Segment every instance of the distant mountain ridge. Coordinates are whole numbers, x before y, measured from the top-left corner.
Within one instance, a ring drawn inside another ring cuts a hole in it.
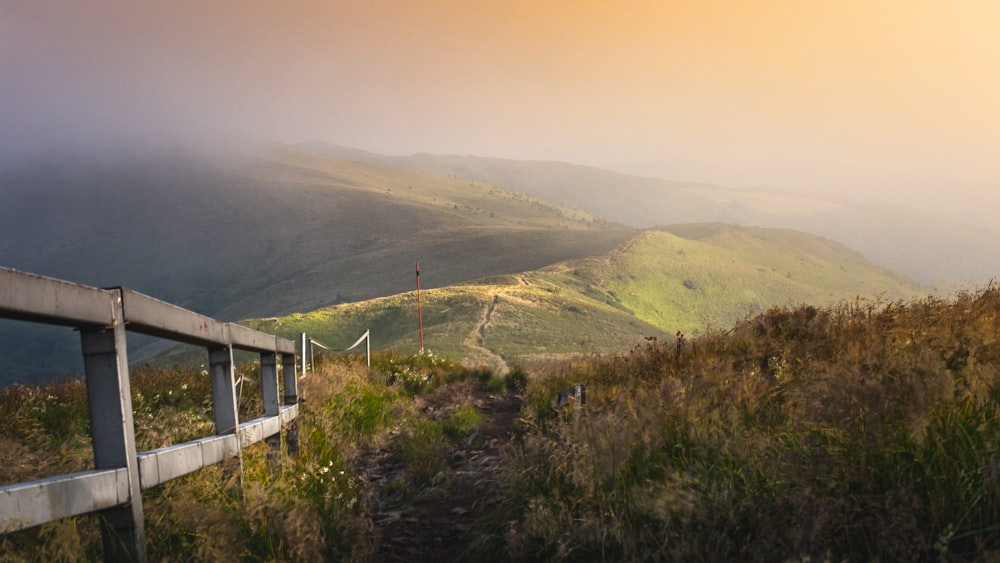
[[[386,166],[432,171],[487,182],[594,213],[612,221],[639,228],[690,222],[723,222],[744,225],[802,230],[830,238],[861,252],[869,259],[907,275],[926,285],[957,281],[983,283],[1000,276],[1000,232],[967,224],[959,220],[886,203],[837,200],[822,196],[761,189],[737,190],[702,184],[669,181],[614,172],[594,167],[544,161],[520,161],[472,156],[416,154],[409,156],[386,156],[313,141],[302,145],[305,149]]]

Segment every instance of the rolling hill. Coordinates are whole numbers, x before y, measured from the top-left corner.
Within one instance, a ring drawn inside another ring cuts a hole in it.
[[[443,286],[485,276],[537,268],[565,259],[604,253],[633,235],[636,230],[603,222],[590,214],[478,182],[431,173],[347,161],[279,145],[268,145],[251,154],[192,155],[181,152],[122,156],[112,160],[85,154],[1,168],[0,186],[0,265],[99,287],[124,286],[222,320],[285,314],[402,292],[413,287],[414,262],[421,261],[425,287]],[[56,376],[81,370],[78,339],[70,330],[3,321],[0,331],[5,359],[0,384],[42,375]],[[138,339],[130,345],[135,359],[156,342]]]
[[[760,189],[738,190],[709,185],[650,178],[560,162],[522,161],[464,155],[436,155],[386,156],[313,141],[302,145],[307,150],[406,169],[419,169],[468,178],[527,193],[538,198],[586,210],[612,221],[639,228],[678,223],[713,222],[801,230],[830,238],[864,254],[869,259],[908,276],[927,286],[951,282],[984,283],[1000,275],[1000,232],[969,224],[960,218],[937,215],[886,202],[846,200],[805,193]]]
[[[627,350],[647,337],[669,338],[678,331],[691,335],[729,328],[747,316],[774,306],[819,305],[858,299],[872,304],[882,300],[906,300],[922,294],[917,284],[868,261],[855,252],[829,240],[800,232],[714,223],[681,225],[643,231],[608,253],[588,258],[570,260],[517,275],[496,276],[423,293],[425,346],[438,355],[502,370],[510,363],[528,364],[569,354]],[[420,348],[415,291],[388,297],[325,308],[309,313],[247,321],[252,327],[294,338],[301,331],[334,348],[344,348],[370,328],[373,348],[413,354]]]
[[[414,288],[414,263],[420,261],[424,289],[438,289],[455,317],[435,324],[432,305],[428,346],[453,356],[520,357],[620,348],[642,337],[726,327],[747,314],[773,304],[815,303],[883,291],[896,295],[889,275],[835,244],[790,232],[756,231],[719,225],[679,226],[644,232],[606,220],[642,212],[659,223],[691,223],[708,214],[739,220],[739,211],[765,208],[793,217],[804,209],[779,199],[753,206],[735,192],[690,184],[660,194],[663,182],[559,163],[525,163],[467,157],[385,157],[323,145],[291,146],[269,142],[252,150],[194,155],[183,150],[115,156],[77,154],[36,162],[6,163],[0,173],[0,265],[101,287],[122,285],[222,320],[275,317],[402,294]],[[80,372],[79,341],[73,331],[0,321],[4,360],[0,383]],[[401,320],[390,306],[379,320],[381,345],[415,349],[408,328],[397,337],[383,327]],[[130,336],[130,358],[137,360],[163,350],[170,343]],[[812,201],[809,213],[828,210],[830,202]],[[535,305],[513,312],[507,301]],[[493,277],[495,285],[460,285]],[[558,201],[580,201],[587,206],[572,207]],[[488,316],[488,331],[479,332]]]

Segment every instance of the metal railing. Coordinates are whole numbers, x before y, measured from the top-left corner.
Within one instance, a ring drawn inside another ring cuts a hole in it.
[[[366,366],[371,367],[371,356],[370,329],[364,332],[351,346],[341,349],[334,349],[310,337],[305,333],[300,333],[299,338],[301,343],[300,350],[302,350],[301,359],[302,360],[301,371],[303,374],[315,371],[314,359],[314,346],[330,352],[346,352],[352,350],[364,342],[366,343]]]
[[[145,560],[145,535],[141,491],[217,463],[250,444],[266,439],[280,447],[281,429],[298,417],[295,342],[231,323],[218,321],[125,288],[101,289],[0,267],[0,318],[73,327],[80,332],[89,410],[95,469],[0,487],[0,533],[13,532],[63,518],[98,512],[104,519],[104,555],[107,560]],[[126,330],[204,347],[208,351],[214,410],[215,436],[141,453],[137,453],[126,347]],[[264,416],[247,422],[239,422],[233,360],[233,349],[260,353]],[[279,355],[283,381],[284,397],[279,397]]]

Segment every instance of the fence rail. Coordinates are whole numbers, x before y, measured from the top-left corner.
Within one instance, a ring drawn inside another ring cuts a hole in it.
[[[0,533],[8,533],[64,518],[99,512],[110,525],[104,527],[104,553],[107,560],[146,560],[141,491],[221,462],[227,456],[265,438],[279,448],[282,428],[293,425],[298,413],[295,342],[232,323],[218,321],[123,287],[102,289],[0,267],[0,318],[73,327],[80,331],[96,469],[0,487]],[[215,420],[215,436],[140,453],[136,451],[125,335],[125,330],[205,347],[208,351]],[[233,349],[260,353],[264,416],[244,423],[239,422],[233,364]],[[281,366],[284,394],[281,398],[277,368]]]

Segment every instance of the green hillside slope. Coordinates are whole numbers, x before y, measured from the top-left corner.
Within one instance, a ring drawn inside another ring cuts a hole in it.
[[[649,337],[667,338],[678,331],[691,335],[732,327],[748,315],[775,306],[806,304],[820,305],[855,299],[905,300],[921,294],[917,284],[869,262],[843,246],[815,236],[792,231],[738,227],[722,224],[691,224],[645,231],[608,253],[597,257],[567,261],[519,275],[501,276],[424,292],[422,298],[425,346],[435,354],[501,369],[512,362],[529,363],[566,354],[625,350]],[[254,327],[292,337],[303,331],[333,348],[344,348],[370,328],[373,348],[414,354],[419,348],[416,293],[410,292],[389,297],[321,309],[310,313],[249,321]]]
[[[272,144],[253,153],[213,156],[184,154],[128,155],[112,160],[94,156],[74,156],[0,170],[0,265],[99,287],[124,286],[222,320],[279,315],[403,292],[412,287],[414,261],[422,262],[426,287],[445,286],[477,278],[540,268],[557,261],[608,252],[637,231],[601,222],[589,214],[479,182],[432,173],[352,162]],[[82,370],[78,336],[67,330],[0,321],[5,369],[0,370],[0,384],[53,377]],[[151,349],[147,340],[130,344],[130,356],[138,360]]]
[[[832,241],[797,231],[742,227],[714,223],[673,226],[647,231],[605,257],[583,261],[578,270],[613,301],[648,323],[670,329],[675,328],[694,335],[707,329],[727,329],[747,316],[774,306],[807,304],[821,305],[857,297],[868,298],[905,299],[921,294],[916,283],[866,260],[860,255]]]
[[[859,251],[870,259],[927,285],[949,280],[987,282],[1000,273],[1000,241],[997,230],[975,225],[961,217],[951,217],[919,211],[902,202],[849,201],[814,193],[761,189],[729,189],[717,186],[650,178],[561,162],[524,161],[463,155],[438,155],[386,156],[314,142],[305,145],[309,150],[382,165],[433,171],[503,186],[551,201],[594,212],[612,221],[640,228],[666,224],[720,221],[730,223],[800,230],[827,237]]]

